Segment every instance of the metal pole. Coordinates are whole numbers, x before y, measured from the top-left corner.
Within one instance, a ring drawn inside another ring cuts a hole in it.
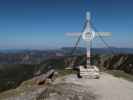
[[[86,41],[88,42],[86,42],[87,46],[87,50],[86,54],[87,58],[86,64],[88,64],[85,66],[90,67],[91,63],[91,42]]]

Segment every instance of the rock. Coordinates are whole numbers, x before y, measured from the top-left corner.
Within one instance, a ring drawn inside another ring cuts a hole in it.
[[[55,71],[55,69],[54,71],[53,69],[49,71],[45,74],[39,76],[35,78],[35,83],[38,85],[43,85],[44,84],[51,83],[51,81],[53,81],[55,79],[54,74],[56,77],[57,73]]]
[[[96,95],[95,95],[92,93],[86,88],[80,85],[78,85],[70,83],[57,83],[59,84],[55,84],[50,86],[38,96],[36,100],[96,100]]]
[[[86,68],[83,66],[79,66],[80,76],[83,78],[96,79],[100,78],[100,74],[99,69],[95,66],[87,66],[87,68]]]

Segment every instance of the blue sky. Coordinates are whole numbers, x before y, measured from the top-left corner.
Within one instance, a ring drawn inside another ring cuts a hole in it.
[[[90,11],[92,13],[92,17],[93,17],[92,21],[97,30],[102,32],[107,31],[112,32],[112,37],[106,37],[105,39],[108,43],[110,46],[121,47],[128,47],[133,48],[133,5],[132,7],[133,1],[131,0],[0,0],[0,48],[8,49],[12,48],[29,49],[37,49],[58,48],[64,46],[73,46],[73,45],[77,38],[64,36],[66,32],[80,32],[82,29],[85,19],[85,15],[86,11]],[[93,43],[94,48],[95,47],[104,47],[103,43],[97,38]],[[80,46],[84,46],[83,40],[80,45]]]

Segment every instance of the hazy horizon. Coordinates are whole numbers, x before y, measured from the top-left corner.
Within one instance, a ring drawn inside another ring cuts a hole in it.
[[[8,51],[12,50],[11,51],[17,50],[15,51],[19,50],[17,51],[21,50],[19,51],[24,50],[32,50],[30,51],[35,50],[42,50],[40,51],[47,50],[59,50],[63,48],[73,48],[71,45],[70,47],[66,47],[54,48],[0,48],[0,51],[3,51],[8,50],[6,51],[10,50]],[[110,49],[106,47],[92,47],[92,49],[108,49],[110,52]],[[119,47],[111,47],[109,48],[116,49],[133,49],[133,48],[129,48]],[[84,47],[79,47],[77,48],[82,48],[87,49]]]

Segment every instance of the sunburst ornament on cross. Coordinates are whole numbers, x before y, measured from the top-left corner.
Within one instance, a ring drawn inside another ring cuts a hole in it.
[[[95,35],[95,32],[92,27],[91,22],[91,16],[90,12],[87,12],[86,15],[86,20],[85,27],[83,31],[82,37],[84,41],[88,41],[89,42],[94,39]]]

